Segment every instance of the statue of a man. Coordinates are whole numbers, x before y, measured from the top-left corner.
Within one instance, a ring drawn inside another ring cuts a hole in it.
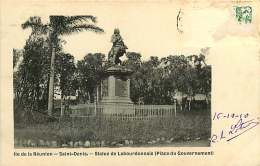
[[[121,64],[121,60],[118,58],[122,56],[126,53],[126,49],[128,49],[126,45],[124,44],[123,39],[120,34],[119,28],[118,30],[117,27],[114,31],[114,33],[111,38],[111,42],[113,43],[112,47],[108,54],[108,61],[114,64]]]

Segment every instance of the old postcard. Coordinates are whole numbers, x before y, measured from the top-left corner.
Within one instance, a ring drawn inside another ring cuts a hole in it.
[[[1,88],[0,105],[1,111],[0,166],[24,165],[28,166],[43,165],[65,166],[74,165],[201,165],[260,166],[260,17],[260,1],[244,1],[240,0],[208,1],[201,0],[193,1],[163,0],[159,1],[116,1],[58,0],[54,1],[26,0],[22,1],[14,0],[2,1],[0,13],[1,42],[0,49],[0,82]]]

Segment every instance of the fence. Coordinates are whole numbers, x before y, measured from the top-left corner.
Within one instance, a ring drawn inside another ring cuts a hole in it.
[[[72,106],[70,109],[71,112],[70,117],[84,117],[86,118],[97,117],[101,116],[106,119],[125,120],[149,120],[160,117],[160,118],[164,118],[175,117],[176,115],[176,106],[174,105],[117,105],[101,104],[95,105],[97,104],[79,104],[81,105]]]
[[[90,104],[77,105],[70,108],[71,112],[68,123],[70,123],[73,128],[73,132],[79,131],[70,135],[81,138],[81,136],[76,136],[81,134],[83,138],[87,135],[92,135],[91,139],[107,140],[109,141],[129,139],[138,141],[141,140],[151,140],[159,137],[179,139],[182,140],[186,138],[207,138],[210,136],[211,122],[210,109],[187,111],[176,111],[176,105],[120,105],[114,106],[102,104],[100,105]],[[115,111],[107,113],[105,109],[112,107]],[[68,128],[63,130],[68,131]]]

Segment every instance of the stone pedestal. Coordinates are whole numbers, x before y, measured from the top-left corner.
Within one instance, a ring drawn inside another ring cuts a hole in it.
[[[104,107],[104,113],[111,114],[117,113],[122,114],[120,113],[126,114],[130,114],[134,112],[133,107],[133,103],[130,98],[130,80],[129,76],[133,73],[132,71],[124,67],[120,66],[112,66],[105,71],[103,75],[103,79],[101,83],[101,99],[100,103],[105,106]]]

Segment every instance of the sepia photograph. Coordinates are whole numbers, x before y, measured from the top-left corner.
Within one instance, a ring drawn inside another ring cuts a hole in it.
[[[48,165],[59,166],[100,165],[113,166],[122,165],[127,166],[138,165],[161,166],[172,165],[213,166],[217,165],[230,166],[259,166],[260,160],[260,92],[260,1],[246,0],[223,1],[213,0],[97,0],[14,0],[0,1],[0,149],[0,166],[43,166]]]
[[[20,20],[20,33],[25,33],[23,48],[13,48],[13,78],[14,148],[68,148],[119,147],[199,147],[210,146],[211,126],[211,65],[206,61],[210,51],[210,47],[187,49],[175,53],[172,39],[175,33],[183,33],[181,26],[181,10],[179,10],[176,19],[177,24],[173,24],[174,29],[165,29],[161,27],[168,19],[157,20],[156,25],[149,22],[141,28],[129,28],[128,25],[140,22],[142,18],[147,19],[153,16],[145,14],[135,20],[130,20],[127,24],[123,21],[121,26],[120,15],[117,23],[106,25],[99,24],[98,19],[103,19],[94,15],[51,15],[47,17],[31,16],[24,20]],[[88,41],[82,46],[77,43]],[[154,41],[147,43],[152,38]]]

